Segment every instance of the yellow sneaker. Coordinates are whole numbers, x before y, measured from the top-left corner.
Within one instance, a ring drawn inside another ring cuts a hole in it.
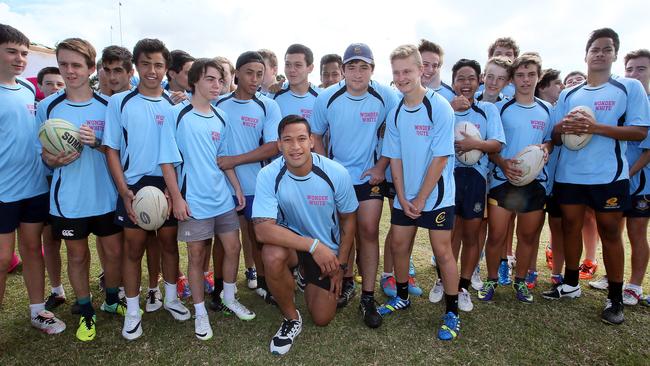
[[[94,315],[91,317],[86,317],[82,316],[80,317],[79,326],[76,333],[77,338],[82,341],[91,341],[95,338],[96,332],[95,326],[96,320],[96,316]]]

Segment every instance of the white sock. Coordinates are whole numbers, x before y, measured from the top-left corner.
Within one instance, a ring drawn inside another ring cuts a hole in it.
[[[139,315],[140,309],[139,300],[139,296],[134,296],[136,297],[126,297],[127,307],[127,313],[130,315]]]
[[[393,273],[392,272],[388,273],[387,272],[383,272],[381,276],[382,279],[385,278],[393,276]]]
[[[61,283],[60,285],[56,287],[52,287],[51,292],[57,294],[58,296],[62,296],[65,297],[65,292],[63,287]]]
[[[36,317],[40,312],[45,310],[45,303],[41,303],[39,304],[31,304],[29,305],[31,317],[32,319]]]
[[[177,298],[176,284],[170,284],[165,281],[164,282],[165,295],[164,293],[165,301],[165,303],[169,303],[177,299],[178,297]]]
[[[198,316],[207,315],[207,311],[205,307],[205,303],[204,302],[200,302],[202,303],[194,304],[195,311],[195,315]]]
[[[235,300],[236,283],[228,283],[224,282],[224,287],[223,292],[224,302],[229,303]]]

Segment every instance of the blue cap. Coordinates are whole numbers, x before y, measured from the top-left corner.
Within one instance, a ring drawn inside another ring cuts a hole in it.
[[[349,45],[345,51],[343,59],[343,63],[346,64],[351,61],[356,60],[360,60],[370,64],[374,65],[374,59],[373,54],[368,45],[361,43],[354,43]]]

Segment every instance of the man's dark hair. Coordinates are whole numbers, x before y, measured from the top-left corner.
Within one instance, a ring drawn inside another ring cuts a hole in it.
[[[37,82],[40,86],[41,85],[43,84],[43,80],[45,75],[52,74],[60,75],[60,71],[59,71],[58,67],[45,67],[38,72],[37,77]]]
[[[132,60],[133,56],[129,50],[123,47],[112,45],[103,49],[101,59],[102,64],[104,63],[109,64],[118,61],[122,62],[123,68],[128,72],[132,71],[133,65]]]
[[[535,92],[535,96],[539,97],[540,89],[549,87],[552,81],[556,80],[560,80],[560,71],[555,69],[550,68],[548,69],[544,69],[536,87]]]
[[[587,76],[584,72],[580,71],[573,71],[569,73],[568,73],[563,80],[563,84],[566,84],[567,80],[571,77],[576,75],[580,75],[581,76],[585,79],[587,78]]]
[[[340,56],[336,54],[326,54],[321,58],[320,63],[320,72],[322,73],[324,65],[329,64],[327,63],[332,63],[336,62],[341,70],[343,65],[343,64],[341,56]]]
[[[650,50],[646,49],[641,49],[633,51],[632,51],[626,54],[624,58],[624,65],[627,66],[628,61],[629,61],[633,59],[640,58],[644,57],[650,59]]]
[[[308,121],[304,117],[297,115],[288,115],[283,118],[280,122],[278,126],[278,137],[281,137],[282,133],[286,126],[294,124],[304,124],[307,129],[308,135],[311,136],[312,132]]]
[[[171,64],[171,56],[169,51],[163,42],[157,39],[144,38],[138,41],[135,46],[133,52],[133,64],[137,64],[139,57],[143,54],[161,53],[165,61],[166,68]]]
[[[481,67],[479,63],[477,61],[468,59],[460,59],[453,65],[452,70],[452,83],[454,82],[457,71],[463,67],[471,67],[476,73],[477,78],[480,77],[481,73]]]
[[[288,48],[285,54],[285,56],[289,54],[303,54],[306,62],[307,66],[309,66],[313,64],[314,58],[312,50],[308,47],[304,45],[300,44],[293,44],[288,47]]]
[[[173,71],[179,73],[183,68],[186,63],[194,61],[196,59],[186,52],[182,50],[174,50],[170,52],[171,58],[171,62],[168,67],[167,76],[169,79],[169,71]]]
[[[587,53],[589,49],[595,40],[601,38],[611,38],[614,44],[615,54],[617,54],[620,46],[620,42],[618,34],[614,30],[610,28],[602,28],[593,31],[590,35],[585,48],[585,53]]]
[[[219,73],[222,79],[224,74],[224,69],[222,65],[218,63],[215,59],[203,58],[195,60],[188,72],[188,84],[193,94],[195,91],[195,85],[207,71],[209,67],[215,68]]]
[[[11,26],[4,24],[0,24],[0,44],[11,43],[22,45],[29,47],[30,43],[29,39],[21,32],[15,28]]]

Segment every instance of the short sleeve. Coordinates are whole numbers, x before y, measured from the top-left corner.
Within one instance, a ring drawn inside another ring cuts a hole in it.
[[[315,99],[311,122],[311,126],[314,134],[323,135],[327,131],[328,127],[327,112],[326,104],[327,96],[325,95],[330,93],[322,93]]]
[[[264,123],[263,134],[264,142],[266,143],[273,142],[278,140],[278,127],[282,117],[280,109],[277,103],[273,100],[269,99],[267,103],[265,103],[267,107],[267,114]]]
[[[395,119],[397,108],[395,108],[389,112],[388,117],[386,121],[386,127],[383,144],[382,151],[382,155],[389,158],[401,159],[400,137],[399,130],[396,125]]]
[[[272,177],[272,167],[276,165],[269,165],[261,170],[258,174],[256,181],[255,198],[253,202],[252,215],[253,218],[266,218],[277,219],[278,215],[278,202],[277,197],[274,191],[275,186]]]
[[[105,125],[102,144],[116,150],[120,150],[121,146],[122,133],[120,103],[122,99],[114,96],[110,98],[106,112]]]
[[[359,205],[356,196],[350,175],[349,174],[346,169],[341,166],[337,169],[336,182],[335,199],[337,211],[341,213],[350,213],[356,211]]]
[[[445,102],[442,102],[442,99],[438,99],[433,109],[434,110],[432,134],[433,138],[430,147],[433,157],[452,156],[455,154],[454,145],[454,133],[455,117],[454,112],[449,103]]]
[[[628,86],[627,102],[625,116],[625,126],[650,126],[650,103],[643,87],[639,81],[632,79]]]
[[[173,164],[177,164],[183,161],[182,160],[176,138],[177,133],[174,121],[176,121],[176,112],[170,109],[169,113],[169,118],[165,119],[171,123],[164,123],[161,130],[158,160],[158,164],[165,164],[169,163]]]
[[[499,114],[495,106],[491,104],[485,104],[485,109],[487,117],[487,123],[486,140],[494,140],[498,141],[503,144],[506,144],[506,140],[501,119]]]

